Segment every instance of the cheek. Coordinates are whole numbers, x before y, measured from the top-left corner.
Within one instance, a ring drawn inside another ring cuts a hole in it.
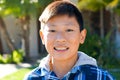
[[[72,52],[73,51],[77,51],[79,47],[80,44],[79,37],[73,37],[71,40],[70,44]]]
[[[53,44],[51,38],[49,38],[47,37],[45,41],[45,47],[48,53],[51,54],[53,49],[51,48],[53,48]]]
[[[53,46],[54,42],[54,37],[50,35],[46,35],[45,38],[45,46],[48,48],[50,48],[50,46]]]
[[[80,44],[80,36],[78,35],[71,35],[71,38],[68,40],[72,41],[70,42],[77,45],[78,44]]]
[[[48,42],[52,40],[52,36],[50,34],[46,33],[44,37],[45,41]]]
[[[74,39],[72,44],[71,45],[73,50],[76,51],[78,50],[80,43],[79,38],[75,38],[77,39]]]

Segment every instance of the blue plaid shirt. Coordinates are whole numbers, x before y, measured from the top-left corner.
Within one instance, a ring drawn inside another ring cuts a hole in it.
[[[114,80],[116,79],[112,79],[114,78],[106,71],[97,67],[95,59],[92,58],[83,53],[80,52],[79,54],[79,58],[78,61],[77,61],[75,66],[65,75],[64,76],[62,79],[59,79],[53,71],[49,70],[49,66],[45,67],[47,66],[43,64],[42,65],[36,68],[26,76],[24,80]],[[47,61],[43,61],[43,63],[49,62],[49,61],[45,59]],[[82,63],[83,62],[85,63]]]
[[[114,79],[113,78],[108,72],[101,69],[95,66],[89,65],[81,65],[83,66],[75,67],[69,72],[61,79],[59,79],[53,71],[49,71],[49,73],[46,69],[37,67],[31,74],[29,74],[25,80],[116,80]]]

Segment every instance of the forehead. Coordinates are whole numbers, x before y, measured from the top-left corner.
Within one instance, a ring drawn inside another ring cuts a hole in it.
[[[58,15],[53,17],[52,17],[45,23],[43,23],[43,26],[41,22],[41,28],[42,32],[45,28],[51,28],[49,27],[54,28],[56,27],[54,26],[58,26],[61,27],[59,26],[73,27],[78,27],[76,28],[80,30],[80,27],[78,22],[77,21],[75,16],[63,15]]]
[[[65,18],[75,18],[76,19],[75,15],[63,14],[57,14],[59,15],[55,15],[49,18],[48,21],[55,18],[62,18],[60,17]]]
[[[78,24],[76,18],[74,16],[64,15],[57,15],[59,16],[55,16],[49,19],[46,24],[64,24],[62,23],[66,24],[64,23],[68,24],[72,24],[70,23],[74,24],[72,23],[77,24]]]

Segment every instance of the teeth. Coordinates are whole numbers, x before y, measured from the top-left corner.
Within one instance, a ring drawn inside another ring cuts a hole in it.
[[[67,48],[55,48],[55,50],[67,50]]]

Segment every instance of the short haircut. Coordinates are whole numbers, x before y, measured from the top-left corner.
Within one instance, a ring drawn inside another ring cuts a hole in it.
[[[69,1],[64,1],[60,0],[62,1],[57,1],[53,2],[47,6],[41,15],[39,19],[41,23],[42,28],[44,24],[45,25],[46,22],[53,17],[61,15],[68,15],[69,17],[73,17],[71,16],[75,17],[79,25],[80,31],[84,30],[83,29],[83,20],[82,15],[78,8],[72,3]]]

